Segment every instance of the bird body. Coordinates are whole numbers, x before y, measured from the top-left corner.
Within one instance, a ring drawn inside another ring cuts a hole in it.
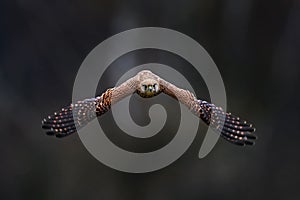
[[[182,89],[170,83],[148,70],[143,70],[117,87],[107,89],[102,95],[95,98],[87,99],[83,100],[64,108],[60,111],[55,113],[42,121],[42,127],[47,130],[47,134],[62,137],[69,135],[76,132],[76,128],[81,128],[98,116],[100,116],[107,112],[111,107],[114,104],[133,93],[136,93],[143,98],[150,98],[160,94],[164,93],[176,99],[180,102],[185,105],[197,116],[203,120],[206,124],[211,126],[224,139],[234,144],[241,145],[253,145],[256,137],[253,133],[255,129],[252,125],[241,119],[223,111],[223,109],[205,101],[197,99],[194,94],[187,90]]]

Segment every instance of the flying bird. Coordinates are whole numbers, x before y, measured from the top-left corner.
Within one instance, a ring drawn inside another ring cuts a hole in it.
[[[45,129],[48,135],[54,135],[57,137],[65,137],[75,132],[86,125],[95,118],[104,114],[110,110],[111,106],[126,97],[134,93],[136,93],[143,98],[150,98],[160,94],[164,93],[176,99],[181,103],[188,107],[191,112],[200,118],[224,139],[234,144],[243,146],[246,145],[253,145],[254,141],[257,137],[254,134],[255,128],[249,123],[229,113],[225,113],[221,107],[218,107],[213,104],[196,98],[194,94],[187,90],[179,88],[171,83],[170,83],[148,70],[143,70],[133,77],[116,87],[107,89],[102,95],[95,98],[86,99],[72,104],[49,116],[42,121],[42,128]]]

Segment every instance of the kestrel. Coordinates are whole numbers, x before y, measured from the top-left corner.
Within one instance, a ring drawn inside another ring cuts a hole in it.
[[[126,97],[136,92],[140,96],[144,98],[150,98],[160,94],[164,93],[176,99],[181,103],[188,107],[191,112],[203,120],[206,124],[211,126],[213,130],[226,140],[234,144],[241,145],[253,145],[256,137],[253,133],[255,129],[252,125],[241,119],[232,115],[231,113],[225,113],[222,108],[202,100],[197,99],[194,94],[187,90],[182,89],[164,80],[150,71],[148,70],[144,70],[120,85],[116,87],[107,89],[102,95],[95,98],[86,99],[72,104],[49,116],[42,121],[42,128],[47,130],[47,135],[54,135],[57,137],[64,137],[76,132],[76,126],[78,130],[95,118],[102,115],[110,110],[111,106]]]

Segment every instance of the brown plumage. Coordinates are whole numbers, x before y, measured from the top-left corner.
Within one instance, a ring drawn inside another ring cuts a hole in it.
[[[76,125],[78,129],[84,126],[93,119],[107,112],[111,107],[111,98],[113,89],[109,89],[98,97],[76,102],[76,103],[61,109],[60,111],[54,113],[54,115],[49,116],[42,121],[42,128],[47,129],[46,133],[49,135],[55,135],[58,137],[63,137],[71,134],[76,132]]]
[[[100,96],[95,98],[87,99],[83,100],[64,108],[60,111],[55,113],[42,121],[42,128],[46,129],[48,135],[55,135],[58,137],[63,137],[75,132],[76,132],[76,127],[80,128],[84,126],[93,119],[107,112],[111,107],[111,106],[127,96],[135,92],[144,98],[149,98],[164,93],[173,97],[185,105],[197,116],[203,120],[206,124],[211,126],[217,133],[220,133],[221,137],[230,142],[239,145],[253,145],[256,137],[253,133],[255,129],[252,125],[229,113],[225,113],[221,108],[202,100],[198,100],[190,91],[179,88],[172,84],[162,79],[148,70],[144,70],[117,87],[109,89]]]

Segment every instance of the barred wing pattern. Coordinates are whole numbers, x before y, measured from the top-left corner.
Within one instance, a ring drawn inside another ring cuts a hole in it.
[[[244,145],[254,145],[254,141],[257,137],[252,133],[256,130],[252,125],[243,120],[238,117],[233,116],[231,113],[225,113],[221,107],[218,107],[213,104],[203,101],[199,100],[195,100],[196,106],[192,110],[195,114],[203,120],[206,124],[211,126],[216,132],[220,133],[220,136],[226,140],[232,143],[243,146]]]
[[[193,113],[204,121],[208,125],[217,133],[219,133],[221,137],[230,142],[234,144],[243,146],[246,145],[253,145],[256,137],[253,133],[255,129],[252,125],[243,120],[238,117],[233,116],[231,113],[225,113],[221,107],[218,107],[213,104],[197,99],[194,94],[187,90],[182,89],[162,79],[160,79],[161,88],[164,93],[176,99],[188,107]]]
[[[64,137],[76,132],[76,127],[80,129],[86,125],[95,118],[102,115],[108,111],[111,107],[111,98],[113,89],[109,89],[101,95],[95,98],[87,99],[83,100],[71,105],[61,109],[60,111],[54,113],[53,115],[49,116],[42,121],[42,128],[47,130],[47,135],[54,135],[57,137]]]

